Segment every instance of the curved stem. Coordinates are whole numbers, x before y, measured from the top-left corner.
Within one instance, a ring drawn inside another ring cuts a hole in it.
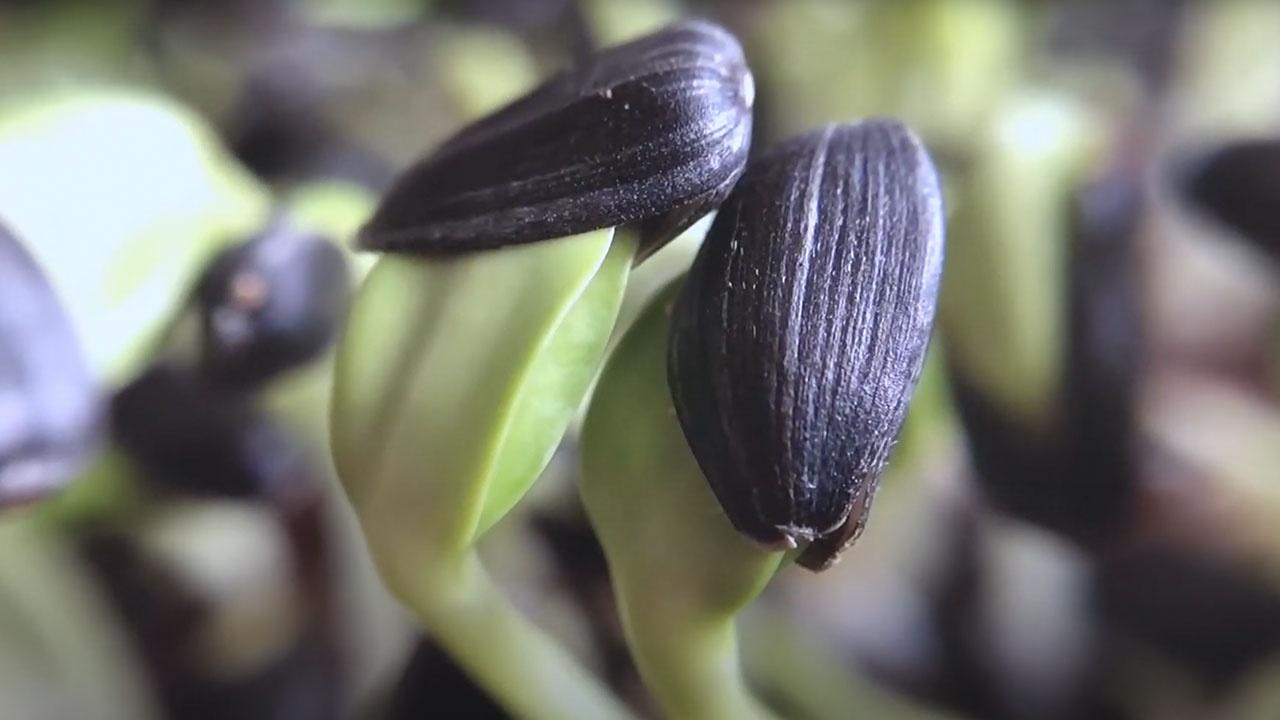
[[[505,709],[523,720],[634,720],[634,716],[622,703],[556,641],[513,607],[486,572],[473,552],[448,572],[430,573],[429,588],[413,595],[417,600],[412,609],[428,631],[477,684],[486,689]]]
[[[732,619],[695,617],[655,606],[648,608],[633,608],[627,613],[629,642],[644,680],[669,717],[679,720],[775,720],[776,716],[755,698],[746,684],[740,666],[735,624]]]

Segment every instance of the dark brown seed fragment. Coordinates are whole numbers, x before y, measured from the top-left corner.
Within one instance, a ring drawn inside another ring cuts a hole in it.
[[[466,128],[399,178],[359,237],[364,249],[429,254],[466,252],[550,239],[616,225],[641,224],[644,230],[640,255],[651,253],[721,201],[743,170],[749,146],[754,85],[738,41],[726,31],[705,21],[682,22],[641,39],[597,53],[581,66],[556,76],[530,94]]]
[[[943,218],[937,174],[924,148],[909,130],[894,120],[874,120],[852,125],[833,126],[785,142],[753,162],[719,212],[674,311],[668,373],[675,406],[690,445],[728,517],[738,529],[762,545],[785,547],[813,540],[801,563],[817,570],[830,564],[862,527],[876,484],[900,429],[924,359],[932,327],[943,257]]]

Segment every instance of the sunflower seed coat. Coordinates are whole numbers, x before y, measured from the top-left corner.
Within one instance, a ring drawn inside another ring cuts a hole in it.
[[[611,226],[640,224],[644,235],[640,256],[650,254],[720,202],[742,172],[749,148],[754,85],[740,46],[730,33],[707,22],[687,21],[599,53],[580,66],[556,76],[526,96],[466,128],[399,178],[359,237],[363,249],[431,254],[466,252],[557,238]]]
[[[813,540],[800,562],[812,568],[826,567],[860,532],[881,472],[900,429],[924,359],[933,322],[943,257],[943,216],[937,175],[925,150],[912,133],[894,120],[828,127],[783,143],[752,163],[719,212],[674,310],[668,372],[675,408],[692,449],[728,517],[739,530],[761,544],[786,547]]]

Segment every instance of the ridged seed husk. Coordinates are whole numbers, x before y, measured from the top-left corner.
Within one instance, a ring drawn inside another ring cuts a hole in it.
[[[721,202],[743,170],[749,148],[754,85],[739,44],[728,31],[703,21],[682,22],[632,42],[599,52],[582,65],[553,78],[523,98],[468,127],[400,176],[358,239],[364,249],[429,254],[459,253],[557,238],[611,226],[637,224],[643,228],[642,258],[658,248]]]
[[[937,174],[923,146],[907,128],[893,120],[871,120],[859,124],[831,126],[783,143],[752,163],[718,214],[673,312],[669,380],[677,413],[694,454],[732,523],[762,545],[786,547],[813,541],[797,562],[818,570],[830,564],[860,533],[882,470],[901,427],[924,359],[934,317],[943,257],[943,215]]]

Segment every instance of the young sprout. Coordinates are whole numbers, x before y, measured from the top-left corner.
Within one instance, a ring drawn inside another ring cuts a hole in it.
[[[878,480],[900,429],[924,359],[932,326],[943,258],[943,216],[938,178],[926,150],[906,127],[889,119],[833,126],[781,143],[752,164],[718,213],[673,313],[669,369],[670,386],[677,413],[694,454],[734,527],[765,547],[788,548],[811,542],[798,562],[815,570],[828,566],[861,533]]]
[[[1133,464],[1135,381],[1141,354],[1140,311],[1134,256],[1146,206],[1140,163],[1120,152],[1112,165],[1101,165],[1102,135],[1094,117],[1076,104],[1056,95],[1023,95],[1011,102],[980,143],[983,149],[959,184],[960,203],[952,223],[953,248],[944,296],[943,322],[957,407],[966,429],[977,477],[987,496],[1000,510],[1090,545],[1123,528],[1133,506],[1135,483]]]
[[[737,40],[721,28],[705,22],[682,22],[640,39],[595,54],[584,63],[553,78],[523,98],[463,130],[405,173],[395,184],[359,238],[365,249],[439,255],[546,240],[624,224],[642,225],[641,258],[653,252],[721,201],[742,171],[750,141],[754,84]]]
[[[620,342],[603,372],[584,424],[581,493],[587,513],[605,552],[627,639],[642,676],[669,718],[754,718],[769,717],[747,689],[739,667],[735,623],[736,615],[764,589],[782,561],[782,553],[762,548],[735,531],[712,495],[679,427],[666,386],[666,356],[672,306],[683,281],[676,280],[656,296]]]
[[[61,488],[81,469],[94,448],[100,426],[100,398],[70,321],[44,274],[23,245],[0,224],[0,508],[35,500]]]
[[[728,33],[708,23],[682,23],[628,44],[597,53],[522,99],[469,126],[399,178],[361,233],[361,247],[392,252],[379,259],[357,294],[335,364],[330,440],[335,464],[384,581],[450,655],[509,711],[529,718],[626,717],[628,711],[506,601],[477,560],[476,543],[523,498],[552,456],[597,374],[635,256],[654,250],[718,203],[741,172],[749,143],[752,84],[738,44]],[[640,238],[612,230],[621,224],[640,224]]]
[[[941,319],[952,374],[964,385],[977,387],[1010,421],[1043,433],[1051,418],[1065,359],[1066,235],[1068,227],[1068,197],[1084,175],[1096,153],[1098,129],[1093,117],[1080,104],[1062,95],[1038,92],[1012,97],[976,139],[973,163],[958,179],[956,207],[950,225],[953,250],[949,256]]]

